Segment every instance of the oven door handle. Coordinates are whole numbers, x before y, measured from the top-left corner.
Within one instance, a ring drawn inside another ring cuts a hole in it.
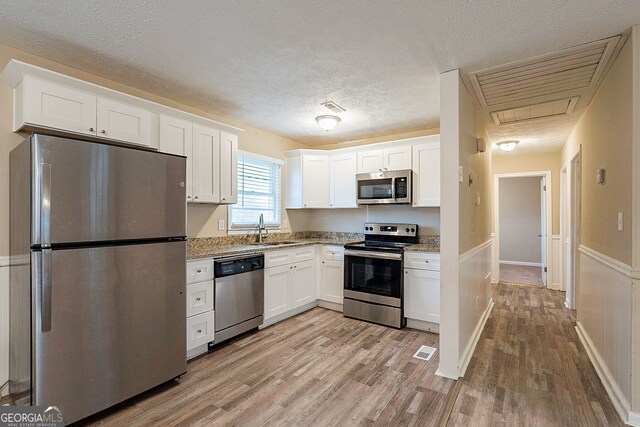
[[[392,260],[402,260],[402,254],[373,252],[368,251],[348,250],[343,251],[345,256],[353,256],[365,258],[385,259]]]

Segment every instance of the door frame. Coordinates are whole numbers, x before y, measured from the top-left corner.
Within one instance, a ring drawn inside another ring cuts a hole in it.
[[[577,151],[573,154],[563,167],[564,181],[561,191],[561,203],[563,207],[561,211],[561,224],[562,264],[563,291],[566,291],[565,304],[566,308],[577,310],[578,306],[578,300],[577,296],[579,285],[579,253],[581,221],[581,201],[582,163],[581,146]]]
[[[493,200],[494,222],[495,237],[493,243],[495,250],[492,257],[492,269],[495,273],[496,280],[500,282],[500,268],[499,264],[500,256],[500,241],[499,202],[500,198],[499,196],[500,180],[508,178],[539,177],[545,177],[547,189],[546,194],[546,200],[545,219],[547,238],[546,262],[547,270],[547,282],[546,287],[549,288],[552,282],[553,272],[552,259],[553,261],[552,246],[553,245],[552,232],[552,174],[550,170],[545,171],[541,171],[514,173],[494,174],[494,196]]]

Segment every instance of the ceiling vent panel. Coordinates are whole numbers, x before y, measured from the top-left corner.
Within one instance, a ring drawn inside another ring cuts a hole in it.
[[[469,76],[477,96],[483,106],[491,106],[519,101],[544,96],[550,96],[573,90],[582,89],[597,85],[621,37],[617,36],[549,54],[472,73]]]
[[[545,118],[558,116],[567,115],[572,113],[580,97],[573,97],[550,101],[548,102],[491,112],[491,116],[496,126],[504,125]]]
[[[328,109],[334,113],[341,113],[346,111],[346,110],[335,103],[336,102],[331,101],[327,101],[321,104],[321,105]]]

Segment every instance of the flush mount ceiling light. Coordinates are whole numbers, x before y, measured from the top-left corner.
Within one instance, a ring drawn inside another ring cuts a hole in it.
[[[330,131],[330,130],[334,129],[341,120],[339,117],[332,115],[323,115],[316,117],[316,121],[320,127],[326,131]]]
[[[517,140],[508,140],[506,141],[498,142],[497,145],[500,150],[507,152],[511,151],[516,148],[516,145],[520,142]]]

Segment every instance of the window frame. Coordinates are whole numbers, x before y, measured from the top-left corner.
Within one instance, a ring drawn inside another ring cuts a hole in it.
[[[271,224],[265,225],[265,228],[273,232],[281,232],[283,221],[283,209],[282,205],[283,201],[283,186],[282,182],[283,168],[285,163],[283,160],[250,152],[238,150],[238,163],[244,157],[252,158],[260,161],[272,163],[278,165],[279,183],[277,204],[279,209],[279,224]],[[234,204],[229,204],[227,212],[227,220],[228,224],[227,231],[228,234],[249,234],[256,231],[258,224],[245,225],[239,226],[234,226],[232,219]],[[238,203],[240,203],[241,195],[240,185],[238,185]],[[240,181],[240,172],[237,175],[237,180]]]

